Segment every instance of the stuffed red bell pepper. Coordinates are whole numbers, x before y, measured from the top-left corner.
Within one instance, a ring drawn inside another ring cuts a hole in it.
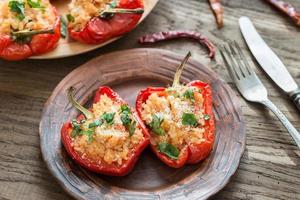
[[[35,55],[45,53],[52,50],[56,47],[60,37],[60,18],[55,8],[50,3],[48,0],[4,0],[0,2],[0,58],[8,60],[20,60]]]
[[[119,36],[132,30],[136,25],[141,17],[144,10],[143,0],[97,0],[93,1],[77,0],[72,0],[69,6],[69,13],[67,16],[69,23],[68,27],[69,31],[69,35],[74,39],[81,42],[91,44],[97,44],[102,43],[114,37]]]
[[[169,166],[175,168],[179,168],[186,164],[192,164],[197,163],[207,157],[211,151],[214,143],[214,134],[215,130],[214,123],[214,118],[212,110],[212,94],[210,86],[206,83],[196,80],[185,85],[178,82],[180,78],[184,64],[190,56],[190,52],[177,70],[172,87],[167,88],[161,87],[149,87],[141,91],[137,97],[136,106],[137,111],[140,117],[145,123],[149,129],[150,135],[150,146],[159,159]]]
[[[133,168],[140,155],[149,143],[149,133],[136,112],[127,105],[113,90],[108,87],[100,87],[96,93],[91,109],[87,110],[74,100],[73,93],[75,88],[70,88],[68,94],[70,102],[79,110],[83,113],[78,118],[64,124],[61,130],[61,136],[63,145],[73,160],[83,167],[94,172],[114,176],[123,176],[129,173]]]

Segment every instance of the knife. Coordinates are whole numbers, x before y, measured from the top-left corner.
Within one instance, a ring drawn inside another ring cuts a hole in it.
[[[270,77],[293,101],[296,105],[300,111],[300,88],[290,74],[282,62],[279,58],[271,49],[262,38],[257,31],[252,23],[248,17],[242,17],[239,19],[239,23],[242,34],[250,50],[260,65],[264,70]]]

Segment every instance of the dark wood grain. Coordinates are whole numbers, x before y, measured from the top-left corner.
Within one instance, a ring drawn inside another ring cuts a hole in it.
[[[182,60],[181,56],[165,50],[140,48],[113,53],[98,57],[79,67],[62,80],[48,100],[44,108],[40,125],[40,137],[42,154],[48,168],[63,187],[74,197],[80,199],[115,199],[119,198],[140,199],[206,199],[220,190],[230,179],[236,170],[245,147],[246,132],[242,114],[237,97],[233,94],[232,90],[221,81],[214,72],[194,60],[188,62],[181,79],[184,83],[199,79],[211,84],[213,95],[213,106],[216,122],[216,138],[213,151],[203,163],[188,166],[178,169],[171,169],[158,160],[148,151],[144,152],[131,174],[124,177],[118,177],[100,176],[82,169],[72,162],[61,145],[60,132],[63,123],[70,120],[76,116],[76,109],[70,105],[67,96],[68,87],[74,86],[77,90],[76,97],[84,104],[90,99],[96,89],[102,85],[109,85],[118,92],[122,98],[133,106],[138,92],[148,86],[166,86],[171,83],[177,66]]]
[[[59,82],[71,71],[96,56],[113,51],[137,47],[142,47],[136,42],[139,37],[150,32],[181,29],[196,30],[201,32],[207,36],[215,43],[221,43],[229,39],[236,39],[246,52],[248,59],[252,59],[239,31],[238,24],[238,18],[244,15],[250,17],[260,33],[268,44],[279,56],[297,82],[300,83],[300,30],[287,18],[262,0],[223,0],[224,8],[224,29],[217,30],[214,17],[206,0],[189,0],[188,2],[176,0],[161,0],[145,21],[132,32],[121,39],[103,48],[85,54],[63,59],[49,60],[30,60],[19,62],[8,62],[0,60],[0,185],[0,199],[49,200],[72,199],[61,187],[46,168],[40,153],[38,129],[43,105]],[[236,174],[225,188],[212,198],[218,200],[253,199],[300,200],[300,153],[285,129],[273,114],[261,106],[247,102],[240,98],[246,123],[247,133],[247,142],[246,149]],[[167,49],[183,55],[190,49],[193,54],[193,58],[208,66],[236,91],[219,55],[212,62],[207,56],[206,49],[190,41],[178,40],[146,46]],[[260,68],[256,66],[256,72],[267,88],[271,99],[284,113],[295,126],[300,131],[300,114],[289,100],[267,77]],[[300,9],[300,0],[286,0]]]

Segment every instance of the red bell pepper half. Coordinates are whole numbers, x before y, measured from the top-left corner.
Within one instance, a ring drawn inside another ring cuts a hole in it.
[[[179,168],[186,164],[194,164],[199,162],[206,158],[212,150],[214,142],[214,137],[215,127],[213,114],[212,107],[212,92],[210,87],[207,83],[200,81],[196,80],[187,84],[187,86],[193,86],[199,89],[203,97],[203,106],[204,114],[209,117],[205,121],[205,125],[201,127],[205,129],[205,131],[203,135],[204,141],[200,143],[187,144],[181,149],[179,149],[179,154],[177,159],[173,159],[169,156],[159,150],[158,145],[153,144],[150,142],[151,149],[152,149],[159,159],[169,166],[175,168]],[[160,87],[149,87],[139,92],[136,102],[136,108],[139,115],[142,120],[142,106],[147,100],[151,94],[156,93],[160,96],[164,96],[168,95],[166,89],[168,88]],[[177,70],[174,80],[173,87],[176,83],[177,80],[179,84],[180,75],[184,64],[187,60],[190,55],[189,53],[179,68],[182,67],[181,69]],[[154,134],[150,127],[149,128],[150,136],[153,136]]]
[[[104,161],[98,161],[92,160],[86,157],[79,154],[74,148],[72,144],[72,138],[71,134],[73,129],[72,123],[68,122],[64,124],[61,130],[61,136],[62,142],[66,150],[73,160],[80,165],[85,168],[91,171],[102,174],[114,176],[123,176],[129,173],[133,168],[140,155],[144,149],[148,146],[149,142],[149,138],[150,136],[145,126],[135,111],[131,109],[132,114],[137,123],[136,122],[136,126],[140,128],[144,136],[143,140],[140,141],[130,152],[127,160],[123,160],[122,164],[118,165],[114,163],[109,164]],[[123,105],[126,105],[126,102],[120,98],[118,94],[108,87],[104,86],[98,89],[94,98],[94,103],[100,102],[101,95],[105,94],[114,101],[119,102]],[[83,112],[84,115],[80,115],[77,119],[77,122],[85,118],[89,115],[90,110],[83,110],[77,106],[73,104],[74,106]],[[73,92],[73,88],[70,88],[69,93],[72,97],[70,98],[74,98],[72,94]],[[78,106],[79,104],[75,102]]]
[[[25,59],[33,55],[43,54],[52,50],[56,47],[60,38],[60,28],[61,24],[60,22],[60,18],[56,9],[52,7],[54,14],[56,18],[55,22],[53,26],[46,30],[34,31],[27,31],[25,32],[21,31],[13,33],[12,35],[8,35],[0,34],[0,58],[7,60],[20,60]],[[31,40],[24,42],[18,42],[13,39],[13,34],[16,36],[27,37]]]
[[[102,14],[100,13],[103,17],[99,16],[92,18],[86,25],[82,30],[78,31],[74,30],[69,26],[69,35],[74,39],[83,43],[93,44],[97,44],[102,43],[110,39],[124,34],[128,32],[134,28],[140,19],[144,10],[143,0],[120,0],[116,8],[113,8],[102,11]],[[113,14],[113,16],[104,17],[110,14]]]

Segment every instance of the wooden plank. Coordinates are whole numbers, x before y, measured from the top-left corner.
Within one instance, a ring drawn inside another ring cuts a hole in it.
[[[298,83],[300,83],[300,43],[299,30],[288,19],[261,0],[223,0],[225,11],[225,25],[223,29],[217,30],[214,19],[206,0],[192,0],[188,1],[170,0],[166,1],[162,0],[144,22],[131,33],[104,48],[85,54],[69,58],[42,61],[30,60],[18,62],[12,62],[0,61],[0,120],[1,124],[0,145],[0,199],[71,199],[54,180],[46,168],[41,158],[39,146],[38,127],[43,105],[53,89],[63,77],[78,66],[92,58],[101,54],[117,50],[139,47],[141,46],[136,42],[138,37],[150,32],[166,30],[185,29],[201,31],[217,44],[230,39],[237,40],[246,51],[246,47],[238,30],[238,18],[243,15],[250,17],[259,31],[267,42],[281,58]],[[300,153],[279,121],[267,110],[262,107],[242,100],[247,128],[247,146],[240,167],[230,183],[212,199],[300,199],[300,161],[299,157]],[[193,53],[193,57],[208,65],[235,89],[229,76],[219,56],[212,62],[206,57],[206,49],[186,40],[175,40],[146,46],[168,49],[183,55],[190,49]],[[287,116],[291,120],[298,130],[300,130],[300,115],[292,103],[274,85],[257,66],[256,71],[268,89],[271,99]],[[293,4],[300,9],[300,0],[288,0]],[[247,52],[249,59],[251,59],[249,52]]]

